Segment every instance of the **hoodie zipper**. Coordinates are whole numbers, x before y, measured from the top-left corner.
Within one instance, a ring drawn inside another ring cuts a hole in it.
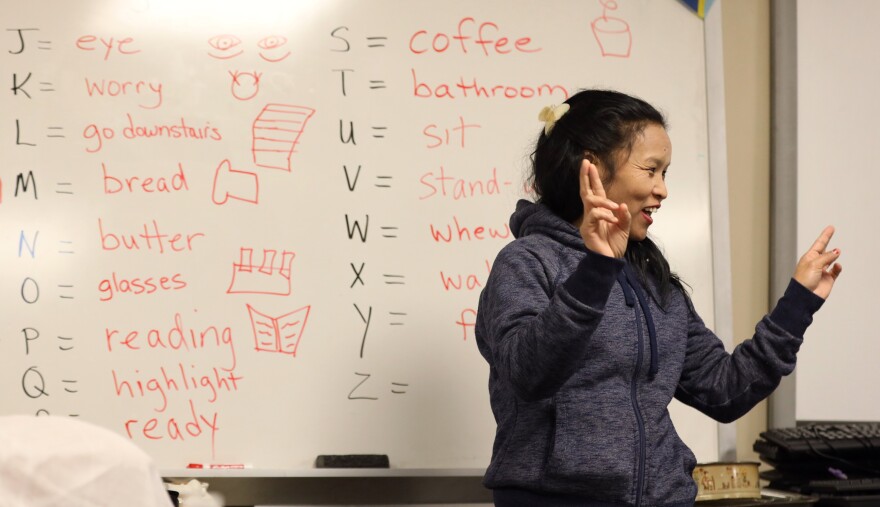
[[[638,313],[640,308],[636,305],[633,307],[635,322],[638,334],[636,367],[633,376],[631,384],[631,399],[637,422],[639,435],[638,467],[635,502],[636,507],[641,506],[642,492],[644,487],[645,477],[646,447],[645,439],[646,441],[645,430],[642,415],[637,399],[637,384],[642,365],[643,355],[643,344],[644,338],[641,324]]]

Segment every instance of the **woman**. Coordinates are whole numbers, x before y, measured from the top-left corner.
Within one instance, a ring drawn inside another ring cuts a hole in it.
[[[691,475],[696,458],[678,436],[669,417],[668,405],[673,397],[722,422],[734,421],[766,397],[795,366],[795,357],[805,330],[841,272],[839,250],[825,251],[834,229],[828,226],[796,266],[792,281],[773,311],[758,323],[755,335],[730,354],[697,315],[681,282],[647,232],[667,195],[665,176],[671,161],[671,146],[662,114],[642,100],[612,91],[587,90],[575,94],[561,106],[541,111],[545,125],[533,155],[533,182],[538,202],[520,201],[509,222],[517,239],[500,251],[480,299],[476,328],[478,348],[490,365],[490,396],[497,427],[492,459],[483,482],[494,491],[495,505],[676,506],[693,504],[697,490]]]

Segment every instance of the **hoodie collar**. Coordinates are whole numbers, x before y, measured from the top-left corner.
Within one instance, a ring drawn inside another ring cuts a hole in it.
[[[562,219],[543,204],[532,202],[524,199],[518,201],[516,207],[510,219],[510,228],[514,236],[518,238],[530,235],[541,235],[549,237],[566,246],[580,250],[586,250],[583,240],[578,229],[572,224]]]
[[[618,281],[623,290],[627,306],[633,307],[637,299],[645,319],[648,332],[650,357],[649,370],[649,377],[653,378],[657,373],[659,369],[659,358],[657,334],[652,314],[649,303],[642,286],[630,265],[626,263],[623,270],[618,275]]]

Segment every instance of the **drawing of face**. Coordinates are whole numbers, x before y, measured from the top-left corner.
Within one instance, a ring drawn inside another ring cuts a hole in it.
[[[255,72],[248,72],[228,71],[232,77],[231,91],[234,97],[240,100],[249,100],[258,95],[260,79],[263,73]]]
[[[626,203],[632,216],[630,239],[638,241],[646,238],[649,226],[655,221],[653,217],[668,194],[665,180],[666,172],[671,162],[671,142],[664,128],[653,124],[646,127],[641,135],[637,136],[627,160],[619,165],[614,174],[612,181],[606,187],[606,194],[609,199],[619,204]],[[600,174],[605,171],[600,167]]]

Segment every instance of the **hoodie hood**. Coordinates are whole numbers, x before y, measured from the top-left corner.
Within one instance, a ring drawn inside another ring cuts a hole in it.
[[[511,216],[509,224],[514,237],[519,238],[531,235],[541,235],[546,236],[566,246],[580,250],[586,250],[583,240],[578,229],[572,224],[565,221],[544,205],[526,200],[519,200],[515,210]]]

